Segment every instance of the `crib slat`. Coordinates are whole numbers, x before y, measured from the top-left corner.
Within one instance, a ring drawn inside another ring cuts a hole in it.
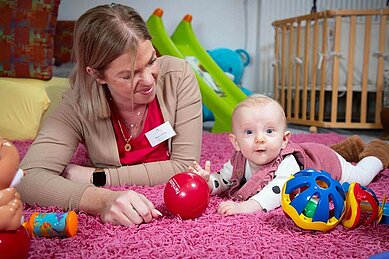
[[[380,55],[377,60],[378,64],[377,69],[377,89],[376,93],[375,120],[376,123],[381,123],[381,118],[380,114],[381,114],[382,105],[383,81],[384,77],[383,73],[384,69],[384,55]],[[385,42],[387,30],[387,16],[383,15],[380,20],[379,49],[378,49],[380,53],[388,52],[389,50],[385,50]]]
[[[357,9],[353,10],[345,9],[337,9],[335,10],[325,10],[321,12],[313,13],[307,15],[303,15],[291,18],[288,18],[280,20],[275,21],[271,24],[274,26],[279,26],[283,24],[297,22],[305,21],[306,20],[320,18],[318,19],[328,18],[332,18],[336,16],[361,16],[384,15],[389,15],[389,9]]]
[[[385,9],[345,9],[327,10],[323,12],[327,13],[325,15],[329,17],[338,16],[363,16],[370,17],[376,15],[388,15],[389,13],[389,9],[383,8]]]
[[[316,91],[317,71],[317,59],[318,53],[317,55],[318,49],[318,38],[319,32],[318,19],[314,19],[314,27],[313,32],[314,30],[313,39],[313,45],[312,54],[313,58],[312,67],[312,82],[311,86],[310,107],[310,121],[314,121],[315,120],[316,108],[316,104],[315,106],[316,100]]]
[[[301,68],[300,63],[296,62],[296,67],[295,71],[296,75],[295,88],[295,98],[294,113],[295,119],[299,119],[300,96],[300,70]],[[301,38],[301,22],[298,22],[297,25],[297,33],[296,52],[296,57],[298,57],[298,59],[301,55],[301,47],[300,49],[301,43],[300,44]]]
[[[331,123],[336,124],[337,120],[338,108],[338,85],[339,73],[338,75],[339,67],[339,56],[335,54],[333,59],[333,68],[332,89],[331,119]],[[341,29],[341,16],[337,16],[335,19],[335,23],[334,50],[335,53],[339,53],[340,51]]]
[[[304,63],[303,72],[303,82],[302,101],[302,120],[306,120],[307,110],[307,94],[308,84],[309,62],[310,36],[310,20],[307,20],[306,23],[305,27],[304,52],[304,58],[303,65]]]
[[[328,11],[325,11],[321,12],[313,13],[306,15],[290,18],[288,18],[281,20],[274,21],[272,24],[274,26],[279,26],[285,24],[291,24],[295,22],[300,23],[298,22],[304,21],[310,19],[321,18],[325,17],[329,17]]]
[[[387,42],[389,9],[381,9],[379,10],[329,10],[318,13],[290,18],[273,22],[273,26],[277,27],[276,48],[276,59],[281,58],[281,63],[275,73],[275,95],[279,101],[283,103],[288,122],[304,125],[332,128],[378,129],[382,128],[380,113],[382,109],[384,80],[383,74],[385,64],[383,55],[386,50]],[[369,56],[377,49],[378,50],[376,88],[374,99],[372,99],[373,93],[368,91],[372,70],[371,62],[376,62],[375,58]],[[372,16],[378,16],[381,20],[378,37],[374,36],[376,31]],[[344,76],[346,80],[346,93],[345,98],[340,95],[339,90],[343,85]],[[365,19],[364,32],[358,29],[359,19]],[[358,105],[359,118],[353,118],[353,106]],[[346,63],[347,69],[345,72],[341,54],[348,54]],[[364,44],[362,49],[356,49],[360,43]],[[343,26],[350,26],[346,34]],[[331,78],[328,78],[327,72],[331,72]],[[369,105],[371,101],[375,102],[373,107]],[[355,87],[357,81],[362,86]],[[360,99],[360,103],[356,104],[356,98]],[[374,118],[370,117],[374,108]],[[327,61],[328,56],[332,58],[331,62]],[[359,66],[359,57],[363,63]],[[319,57],[317,51],[321,52]]]
[[[294,28],[292,23],[289,27],[290,30],[289,35],[289,47],[288,66],[288,80],[287,99],[287,119],[291,119],[292,113],[292,102],[293,74],[293,66],[294,62],[293,58],[294,48]]]
[[[274,74],[274,99],[277,100],[278,100],[278,93],[279,75],[279,71],[280,67],[279,60],[279,44],[278,27],[275,27],[275,55]]]
[[[366,123],[367,111],[367,92],[368,76],[369,52],[370,48],[371,26],[371,16],[367,16],[366,18],[365,33],[365,37],[363,55],[362,81],[361,100],[361,107],[360,122],[362,123]]]
[[[325,95],[326,73],[326,69],[327,63],[325,57],[322,61],[321,68],[321,83],[320,87],[319,106],[319,122],[323,124],[324,119],[324,115]],[[322,42],[322,53],[320,54],[324,55],[327,51],[327,37],[328,21],[326,17],[323,19]]]
[[[282,46],[281,59],[281,67],[283,68],[285,67],[286,51],[286,25],[285,25],[283,26],[282,27],[282,38],[281,42]],[[280,95],[281,101],[281,105],[285,110],[285,91],[286,77],[285,73],[286,73],[285,69],[282,69],[281,74],[281,91]]]
[[[351,123],[352,115],[352,110],[353,88],[353,81],[354,59],[355,40],[356,20],[356,16],[351,16],[350,19],[350,27],[349,42],[348,63],[347,87],[346,100],[346,120],[345,118],[346,123]]]

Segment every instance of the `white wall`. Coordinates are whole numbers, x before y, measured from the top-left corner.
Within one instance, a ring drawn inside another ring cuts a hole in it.
[[[242,48],[247,50],[251,56],[251,64],[246,68],[243,80],[243,86],[253,91],[269,95],[273,95],[273,70],[272,65],[274,61],[274,30],[271,24],[273,21],[295,16],[309,14],[313,1],[309,0],[119,0],[115,1],[89,0],[62,0],[59,9],[59,20],[75,20],[88,9],[96,5],[114,2],[133,6],[146,20],[158,6],[164,10],[163,20],[167,31],[172,34],[178,24],[185,15],[190,13],[193,17],[192,26],[198,39],[205,49],[210,49],[222,47],[233,49]],[[372,9],[385,8],[386,0],[317,0],[317,10],[322,11],[328,9],[364,8]]]
[[[186,14],[190,14],[193,16],[192,25],[194,31],[199,41],[205,49],[224,48],[236,49],[241,48],[245,49],[250,53],[252,62],[246,69],[243,81],[243,85],[252,90],[256,85],[256,56],[257,22],[258,0],[148,0],[119,0],[115,1],[89,0],[62,0],[59,9],[58,20],[74,20],[87,10],[96,5],[110,3],[112,2],[125,4],[134,7],[146,21],[156,8],[160,8],[164,9],[163,20],[166,29],[169,34],[173,33],[177,25]]]

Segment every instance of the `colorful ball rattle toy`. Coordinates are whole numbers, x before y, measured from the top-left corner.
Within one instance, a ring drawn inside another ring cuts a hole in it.
[[[303,229],[312,230],[319,230],[324,232],[329,230],[336,226],[341,220],[345,212],[345,203],[346,195],[340,183],[332,178],[331,178],[330,174],[324,171],[318,171],[311,169],[306,169],[298,172],[290,177],[283,187],[282,194],[282,208],[287,215],[292,218],[296,225]]]
[[[165,204],[169,211],[183,219],[192,219],[198,217],[205,211],[208,206],[210,198],[210,193],[208,185],[206,181],[200,176],[194,173],[188,172],[182,172],[172,177],[167,183],[164,190],[164,200]]]
[[[358,183],[354,182],[350,184],[347,183],[343,184],[345,190],[347,190],[346,203],[346,211],[344,217],[342,221],[343,226],[350,228],[354,228],[359,225],[360,220],[366,215],[363,214],[371,215],[363,221],[362,225],[367,225],[372,223],[377,220],[378,223],[381,219],[383,211],[383,209],[379,207],[379,202],[374,192],[370,189],[366,187],[362,186]],[[368,211],[370,213],[362,213]]]

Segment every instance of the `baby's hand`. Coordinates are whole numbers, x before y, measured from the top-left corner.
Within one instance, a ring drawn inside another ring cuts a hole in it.
[[[222,215],[248,214],[253,213],[263,210],[259,203],[253,200],[246,200],[248,201],[240,202],[236,202],[230,201],[222,202],[219,206],[217,212]]]
[[[210,161],[206,161],[205,164],[205,168],[203,169],[195,160],[193,163],[193,167],[189,166],[188,169],[189,172],[191,172],[195,173],[199,175],[207,182],[209,181],[210,175]]]

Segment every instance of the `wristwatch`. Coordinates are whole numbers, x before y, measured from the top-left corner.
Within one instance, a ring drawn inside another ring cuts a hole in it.
[[[106,174],[104,170],[105,169],[100,168],[96,168],[92,175],[91,179],[91,183],[92,183],[96,186],[102,186],[106,185]]]

